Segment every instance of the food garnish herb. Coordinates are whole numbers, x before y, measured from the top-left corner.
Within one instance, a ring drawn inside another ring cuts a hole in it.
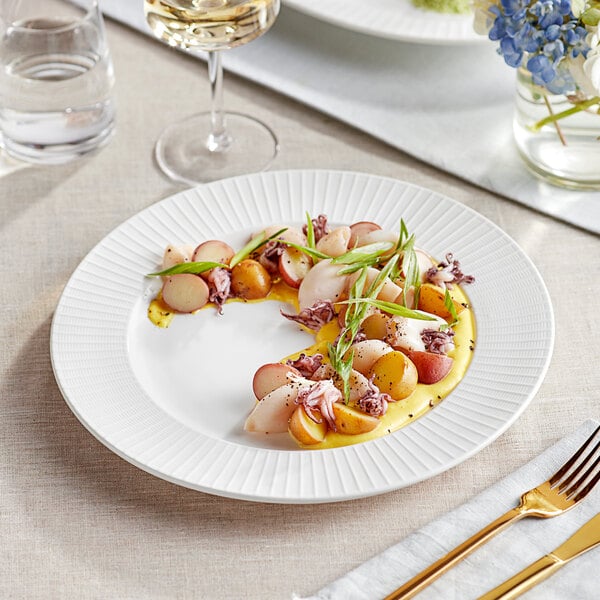
[[[307,231],[306,235],[308,248],[315,249],[316,247],[315,235],[313,222],[309,212],[307,210],[306,214],[307,226]]]
[[[149,277],[165,276],[185,273],[196,274],[200,274],[214,268],[220,267],[227,268],[227,265],[219,262],[201,261],[203,262],[189,262],[177,264],[161,271],[147,274],[146,276]]]
[[[446,288],[444,298],[444,304],[446,308],[450,314],[453,322],[449,325],[452,326],[458,322],[458,316],[454,302],[448,290]]]
[[[395,254],[379,273],[363,296],[363,292],[367,277],[367,267],[363,268],[359,276],[350,290],[348,301],[344,301],[349,305],[345,315],[345,325],[334,344],[328,343],[328,353],[331,364],[342,380],[343,392],[345,403],[349,402],[350,380],[354,353],[351,347],[363,321],[369,306],[369,300],[373,300],[377,297],[390,273],[395,267],[399,257]]]
[[[267,238],[264,232],[262,232],[253,238],[241,249],[233,256],[228,267],[232,268],[245,259],[257,250],[263,245],[276,238],[287,230],[289,228],[283,228]]]

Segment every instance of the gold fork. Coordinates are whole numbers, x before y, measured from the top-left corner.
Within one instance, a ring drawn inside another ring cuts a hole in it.
[[[383,600],[406,600],[413,597],[468,555],[513,523],[525,517],[549,518],[561,514],[575,506],[588,495],[600,479],[600,455],[589,465],[600,446],[600,440],[582,460],[581,458],[600,430],[599,425],[586,441],[564,465],[544,483],[524,493],[521,497],[519,505],[501,516],[410,580],[388,596]]]

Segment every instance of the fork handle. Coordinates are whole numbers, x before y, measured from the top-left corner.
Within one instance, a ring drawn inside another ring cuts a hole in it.
[[[527,515],[518,507],[512,509],[489,524],[471,537],[407,582],[395,591],[386,596],[384,600],[406,600],[410,599],[475,550],[516,521]]]

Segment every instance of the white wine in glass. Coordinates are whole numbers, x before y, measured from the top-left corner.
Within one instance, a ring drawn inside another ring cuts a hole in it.
[[[170,178],[190,184],[202,183],[222,178],[265,169],[277,154],[277,139],[269,127],[250,116],[223,110],[223,75],[220,51],[248,43],[263,34],[272,26],[279,12],[280,0],[144,0],[146,20],[155,35],[172,46],[192,52],[200,50],[208,52],[208,69],[211,92],[211,110],[191,116],[169,126],[159,138],[155,151],[158,164]]]

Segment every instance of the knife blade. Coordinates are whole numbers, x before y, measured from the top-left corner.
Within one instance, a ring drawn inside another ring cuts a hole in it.
[[[586,523],[561,545],[524,569],[520,572],[497,587],[482,596],[477,600],[511,600],[516,598],[556,572],[560,568],[570,561],[584,553],[600,545],[600,513]]]

